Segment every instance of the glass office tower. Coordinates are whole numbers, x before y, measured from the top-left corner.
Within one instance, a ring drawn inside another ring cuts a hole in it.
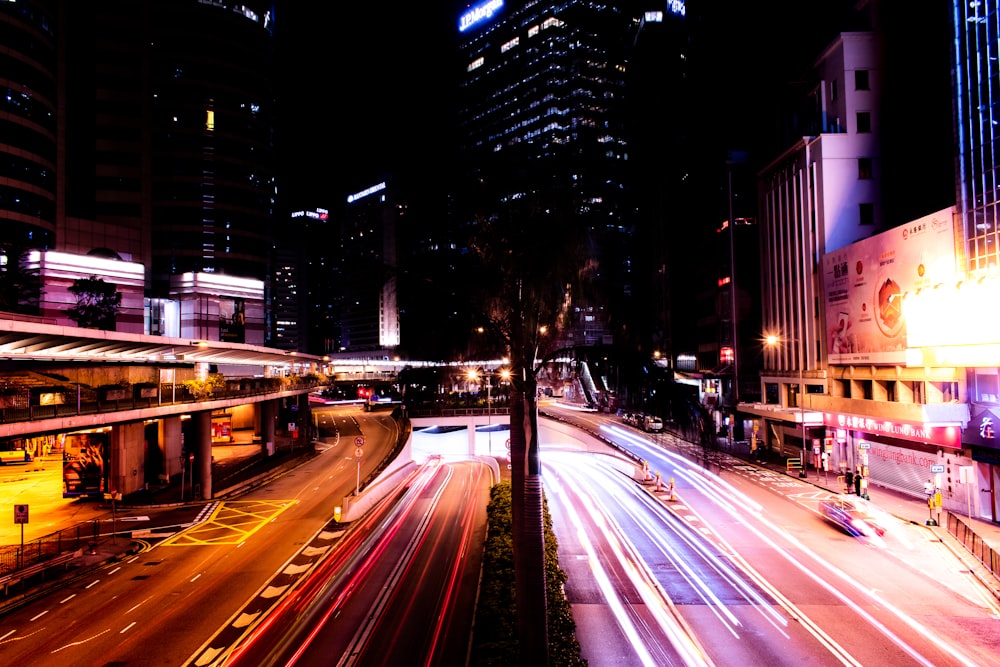
[[[996,276],[1000,267],[1000,238],[998,206],[998,142],[1000,138],[1000,97],[995,98],[997,81],[1000,76],[1000,31],[998,27],[1000,3],[996,0],[983,0],[979,2],[954,2],[955,44],[954,96],[956,109],[956,137],[958,154],[957,199],[963,220],[967,257],[967,267],[972,277]]]
[[[53,246],[56,223],[57,104],[57,55],[54,5],[50,2],[30,0],[23,2],[0,2],[0,22],[5,27],[0,36],[0,71],[6,84],[5,94],[0,99],[0,203],[0,272],[6,273],[24,248],[47,249]],[[14,310],[18,303],[5,303],[0,309]]]
[[[585,231],[587,250],[605,298],[575,303],[568,345],[608,344],[624,331],[626,318],[651,305],[637,302],[633,292],[636,281],[648,279],[635,273],[634,243],[637,220],[634,171],[629,164],[631,139],[638,131],[630,122],[630,55],[635,54],[641,28],[648,23],[683,20],[679,15],[665,17],[663,12],[641,13],[634,3],[595,3],[572,0],[512,2],[493,0],[473,5],[458,20],[461,67],[459,126],[461,161],[466,182],[458,192],[465,218],[497,218],[544,214],[545,224],[569,226]]]

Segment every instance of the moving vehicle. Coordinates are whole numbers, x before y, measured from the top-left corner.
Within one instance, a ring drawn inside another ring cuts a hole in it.
[[[865,536],[869,537],[882,536],[885,532],[885,527],[867,504],[864,499],[841,495],[821,501],[818,508],[823,517],[849,534],[855,536]]]
[[[643,418],[642,427],[646,432],[661,432],[663,429],[663,423],[660,417],[653,415],[647,415]]]

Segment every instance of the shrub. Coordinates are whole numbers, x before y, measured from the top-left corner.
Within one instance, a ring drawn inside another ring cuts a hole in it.
[[[492,487],[487,511],[488,533],[484,553],[470,664],[478,667],[507,666],[518,663],[518,649],[512,535],[511,486],[509,482],[502,482]],[[567,574],[558,565],[558,544],[552,526],[546,503],[543,507],[549,648],[549,664],[555,667],[582,667],[588,663],[580,655],[580,647],[575,635],[575,623],[563,589]]]

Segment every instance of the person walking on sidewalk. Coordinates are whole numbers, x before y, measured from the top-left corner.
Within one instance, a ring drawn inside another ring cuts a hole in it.
[[[854,482],[855,494],[860,497],[862,494],[861,488],[862,484],[862,474],[860,465],[854,473]]]

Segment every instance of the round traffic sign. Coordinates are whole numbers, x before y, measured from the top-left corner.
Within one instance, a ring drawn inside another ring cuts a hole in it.
[[[356,447],[355,452],[355,457],[358,458],[362,458],[363,452],[362,448],[360,447]]]
[[[357,436],[354,441],[356,446],[360,447],[364,445],[365,444],[365,440],[364,436]]]

